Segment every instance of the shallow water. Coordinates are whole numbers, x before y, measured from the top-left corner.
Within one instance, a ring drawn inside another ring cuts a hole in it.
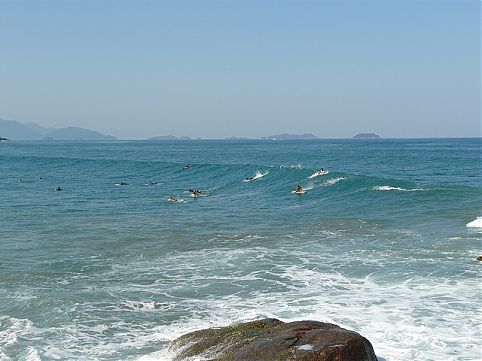
[[[482,230],[473,221],[482,216],[481,147],[481,139],[433,139],[427,140],[230,141],[96,142],[1,142],[0,147],[0,187],[2,191],[0,249],[0,360],[169,360],[168,343],[177,336],[196,329],[267,317],[289,320],[310,319],[333,322],[361,333],[371,341],[378,356],[388,361],[415,360],[479,360],[481,355],[481,264],[474,261],[481,253]],[[193,198],[187,191],[190,187],[205,190],[205,197]],[[311,179],[307,178],[323,166],[330,173]],[[308,192],[304,195],[290,194],[298,183]],[[243,180],[258,173],[266,175],[249,183]],[[166,202],[171,195],[184,202]],[[192,163],[191,169],[181,169],[186,162]]]

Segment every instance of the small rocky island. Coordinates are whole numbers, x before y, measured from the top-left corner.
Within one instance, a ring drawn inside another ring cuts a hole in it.
[[[282,133],[284,134],[273,135],[265,137],[261,137],[260,139],[267,140],[274,140],[272,139],[281,140],[306,140],[319,139],[318,137],[310,133],[300,134],[294,134]]]
[[[182,136],[178,138],[178,137],[171,135],[160,135],[162,136],[157,136],[149,138],[146,140],[153,141],[164,141],[169,140],[167,141],[178,140],[190,140],[192,139],[188,136]]]
[[[378,134],[374,133],[359,133],[352,137],[355,139],[379,139],[381,138]]]
[[[174,354],[174,361],[180,361],[198,359],[217,361],[246,361],[250,360],[263,361],[293,360],[302,361],[377,361],[372,345],[367,339],[355,332],[344,329],[334,324],[311,321],[300,321],[286,323],[276,319],[264,319],[226,327],[200,330],[182,336],[171,343],[170,349]]]

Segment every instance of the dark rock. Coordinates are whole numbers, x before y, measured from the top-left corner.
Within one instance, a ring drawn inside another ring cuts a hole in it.
[[[221,328],[200,330],[182,336],[172,342],[170,348],[175,354],[174,360],[179,361],[194,357],[201,357],[206,360],[219,361],[286,361],[290,360],[303,361],[377,361],[373,348],[369,341],[357,333],[332,324],[313,321],[301,321],[285,323],[276,319],[265,319]]]

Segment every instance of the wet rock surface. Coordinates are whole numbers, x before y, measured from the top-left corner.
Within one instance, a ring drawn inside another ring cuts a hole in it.
[[[313,321],[301,321],[286,323],[276,319],[265,319],[221,328],[200,330],[184,335],[172,342],[170,349],[175,353],[174,361],[198,359],[218,361],[271,361],[275,360],[328,361],[377,361],[373,348],[369,341],[357,333],[332,324]]]

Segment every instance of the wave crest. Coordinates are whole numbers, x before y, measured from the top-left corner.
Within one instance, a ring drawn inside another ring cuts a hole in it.
[[[383,185],[382,186],[378,185],[372,188],[373,190],[384,191],[389,191],[393,190],[398,191],[404,191],[408,192],[415,191],[424,191],[428,189],[419,188],[407,189],[406,189],[399,187],[395,187]]]
[[[466,224],[466,227],[471,228],[478,228],[482,229],[482,216],[480,217],[478,217],[474,220]]]

